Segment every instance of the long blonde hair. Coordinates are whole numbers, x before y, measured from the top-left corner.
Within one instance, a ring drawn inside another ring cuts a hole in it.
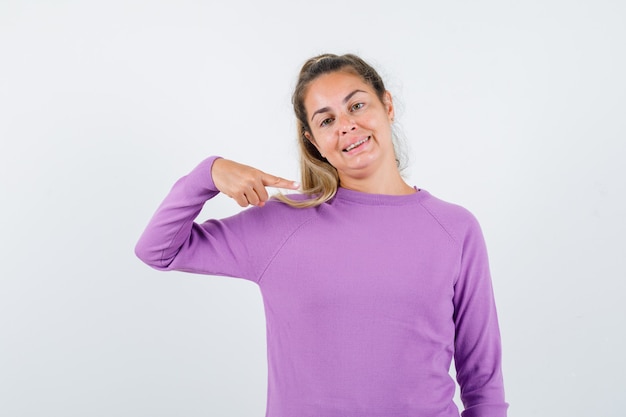
[[[311,131],[308,123],[304,101],[309,85],[321,75],[341,71],[349,72],[359,76],[374,89],[382,104],[386,90],[382,79],[375,69],[359,57],[352,54],[337,55],[333,54],[322,54],[309,59],[302,66],[292,98],[292,102],[296,118],[298,140],[300,159],[301,191],[310,198],[303,200],[293,200],[282,194],[275,196],[281,201],[296,208],[314,207],[324,203],[334,197],[339,186],[339,177],[337,171],[319,152],[306,136]]]

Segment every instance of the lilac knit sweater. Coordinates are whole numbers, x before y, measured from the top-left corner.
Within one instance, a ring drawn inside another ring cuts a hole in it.
[[[258,283],[263,297],[267,324],[268,374],[267,417],[459,417],[459,413],[453,401],[455,385],[448,372],[453,356],[466,417],[506,417],[501,365],[500,337],[484,241],[477,220],[464,208],[441,201],[423,190],[410,195],[395,196],[368,194],[340,188],[332,200],[315,208],[297,209],[271,199],[263,208],[252,207],[226,219],[194,223],[205,202],[218,194],[210,175],[214,157],[210,157],[177,182],[158,209],[137,244],[135,254],[147,264],[159,270],[175,270],[243,278]]]

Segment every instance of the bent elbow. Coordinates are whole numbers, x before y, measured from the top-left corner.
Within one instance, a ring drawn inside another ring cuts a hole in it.
[[[155,269],[162,270],[167,268],[167,265],[163,261],[161,255],[162,251],[152,248],[140,239],[135,246],[134,251],[136,257],[140,259],[144,263],[149,266]]]

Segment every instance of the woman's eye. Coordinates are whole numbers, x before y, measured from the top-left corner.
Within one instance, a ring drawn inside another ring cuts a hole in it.
[[[332,118],[326,118],[321,121],[320,126],[326,126],[332,122]]]
[[[355,103],[355,104],[351,106],[351,110],[354,111],[359,109],[363,107],[365,105],[362,103]]]

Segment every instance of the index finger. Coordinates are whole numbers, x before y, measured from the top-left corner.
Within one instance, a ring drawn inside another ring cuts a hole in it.
[[[297,190],[300,186],[299,182],[289,180],[279,177],[267,174],[262,180],[263,185],[272,187],[277,188],[283,188]]]

